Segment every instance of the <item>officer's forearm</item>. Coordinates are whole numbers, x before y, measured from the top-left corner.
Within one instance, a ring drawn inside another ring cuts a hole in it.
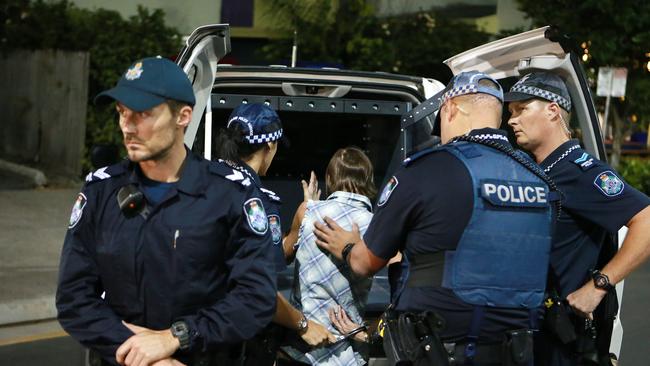
[[[635,215],[628,224],[628,231],[625,239],[619,251],[601,271],[608,276],[611,283],[615,284],[623,280],[630,273],[647,260],[650,255],[650,237],[648,234],[650,231],[650,206],[647,207]]]
[[[276,311],[273,318],[273,322],[277,324],[281,325],[290,329],[296,330],[302,318],[302,313],[291,305],[284,297],[281,293],[277,292],[277,300]]]
[[[349,264],[353,272],[360,276],[367,277],[371,277],[378,271],[385,266],[388,261],[374,255],[368,248],[364,240],[363,239],[356,243],[350,253]]]

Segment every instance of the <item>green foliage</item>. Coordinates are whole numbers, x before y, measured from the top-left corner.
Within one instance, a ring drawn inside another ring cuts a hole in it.
[[[65,0],[55,2],[39,0],[9,0],[0,6],[2,21],[0,28],[0,50],[7,53],[14,49],[55,49],[81,51],[86,51],[90,53],[87,126],[86,133],[86,152],[95,144],[114,143],[121,145],[121,137],[113,109],[109,106],[94,106],[93,97],[103,90],[113,87],[124,71],[135,59],[157,55],[173,58],[181,47],[181,39],[178,31],[165,25],[163,11],[159,9],[151,11],[139,6],[137,15],[124,19],[118,12],[101,9],[93,11],[79,8]],[[91,169],[87,158],[84,162],[84,170]]]
[[[293,31],[298,30],[298,59],[341,64],[348,69],[391,72],[431,77],[443,80],[450,77],[450,71],[441,63],[448,57],[488,41],[489,35],[479,30],[473,25],[441,16],[435,12],[421,12],[397,17],[381,18],[376,17],[369,0],[347,0],[331,1],[271,0],[272,15],[287,33],[287,38],[274,41],[261,50],[269,62],[285,58],[290,54]]]
[[[628,184],[633,186],[648,195],[650,195],[650,160],[647,158],[627,157],[622,159],[621,164],[619,168],[619,172]]]

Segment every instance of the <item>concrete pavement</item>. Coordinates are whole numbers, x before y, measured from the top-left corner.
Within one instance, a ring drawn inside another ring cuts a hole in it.
[[[0,252],[4,254],[0,255],[0,325],[51,318],[56,316],[53,298],[55,291],[59,257],[69,218],[70,211],[79,188],[70,189],[48,189],[0,190]]]

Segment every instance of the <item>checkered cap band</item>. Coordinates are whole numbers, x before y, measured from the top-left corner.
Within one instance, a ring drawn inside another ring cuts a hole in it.
[[[246,140],[251,144],[256,144],[268,142],[272,142],[280,139],[281,138],[283,133],[283,129],[278,130],[271,133],[256,135],[245,136]]]
[[[441,100],[441,104],[442,104],[448,99],[467,94],[471,94],[476,93],[478,92],[478,88],[474,84],[470,84],[468,85],[464,85],[457,87],[455,87],[451,89],[442,95]]]
[[[530,86],[523,85],[519,85],[515,84],[510,90],[510,92],[518,92],[531,95],[536,96],[549,101],[557,103],[559,105],[567,111],[571,111],[571,102],[565,98],[549,91],[534,87]]]

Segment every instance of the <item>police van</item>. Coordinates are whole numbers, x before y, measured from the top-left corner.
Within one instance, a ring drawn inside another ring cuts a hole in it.
[[[418,150],[437,144],[435,118],[439,106],[435,99],[446,86],[438,80],[379,72],[369,72],[329,69],[291,68],[276,66],[244,66],[218,65],[218,61],[231,51],[229,25],[208,25],[196,29],[189,37],[177,60],[192,81],[197,99],[193,118],[186,132],[185,144],[208,159],[214,159],[214,140],[219,129],[223,128],[232,109],[242,103],[266,103],[278,112],[291,145],[289,149],[280,148],[264,182],[266,187],[277,193],[283,199],[282,222],[289,223],[302,198],[299,180],[307,178],[310,171],[314,170],[321,180],[330,157],[338,148],[353,145],[363,148],[374,164],[376,185],[380,188],[405,159]],[[570,52],[570,48],[556,28],[543,27],[489,43],[454,56],[444,62],[454,75],[464,71],[478,70],[498,79],[506,90],[521,76],[534,70],[550,71],[561,76],[566,80],[573,103],[571,126],[587,151],[599,159],[606,160],[605,150],[596,112],[585,74],[577,55]],[[378,318],[389,302],[389,288],[385,271],[377,274],[373,283],[366,314],[367,318]],[[619,356],[623,334],[619,316],[617,317],[610,352]],[[287,295],[292,282],[292,271],[290,267],[278,285]],[[371,353],[371,365],[383,364],[379,347]],[[412,109],[425,101],[431,105],[427,112],[412,113]],[[505,109],[502,128],[508,130],[507,113]],[[620,304],[623,283],[616,286]],[[625,234],[625,226],[619,234],[619,246]],[[522,196],[535,193],[521,192]]]

